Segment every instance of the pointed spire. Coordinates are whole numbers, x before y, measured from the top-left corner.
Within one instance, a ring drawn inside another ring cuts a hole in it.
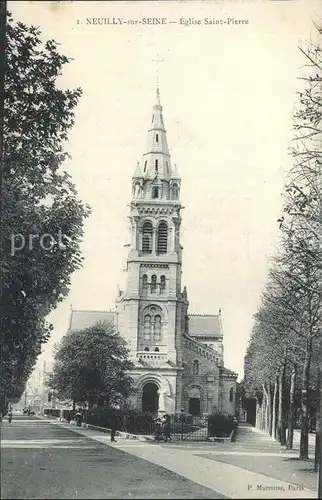
[[[179,171],[177,165],[178,164],[175,164],[173,169],[171,173],[171,179],[180,179],[180,176]]]
[[[142,163],[143,169],[143,174],[146,179],[154,180],[157,178],[161,181],[167,181],[170,179],[171,171],[171,163],[164,124],[162,111],[163,111],[160,101],[160,95],[159,82],[157,79],[156,96],[156,100],[153,109],[151,124],[149,129],[145,152],[143,155]]]
[[[143,178],[143,174],[139,163],[138,161],[136,167],[134,174],[133,173],[133,178]]]

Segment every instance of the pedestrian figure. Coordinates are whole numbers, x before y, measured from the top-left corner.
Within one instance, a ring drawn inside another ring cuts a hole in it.
[[[115,438],[117,426],[117,414],[115,409],[113,407],[112,411],[111,426],[111,442],[116,442]]]
[[[12,420],[12,411],[13,410],[9,409],[8,414],[8,420],[10,424]]]
[[[165,442],[172,441],[170,433],[170,415],[166,414],[164,417],[163,426],[163,434],[165,438]]]
[[[81,426],[82,420],[82,414],[80,410],[78,408],[78,412],[77,410],[75,417],[76,423],[77,426]]]
[[[156,441],[160,441],[162,438],[162,423],[160,418],[157,418],[155,424],[155,439]]]

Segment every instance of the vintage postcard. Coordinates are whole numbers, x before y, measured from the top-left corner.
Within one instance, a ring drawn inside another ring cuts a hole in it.
[[[321,180],[322,32],[321,3],[315,0],[265,1],[14,1],[2,2],[3,54],[2,172],[1,295],[2,306],[1,407],[1,499],[192,498],[317,498],[321,496],[321,258],[322,184]]]

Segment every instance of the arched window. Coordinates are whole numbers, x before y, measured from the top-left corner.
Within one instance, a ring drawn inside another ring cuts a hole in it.
[[[152,198],[155,199],[159,198],[159,187],[157,186],[153,186],[152,189]]]
[[[150,340],[151,338],[151,316],[149,315],[145,315],[144,320],[144,340]]]
[[[161,222],[158,227],[157,242],[157,253],[159,254],[163,254],[167,253],[168,239],[168,227],[166,223],[165,222]]]
[[[144,351],[149,351],[149,349],[150,348],[146,347],[145,346]]]
[[[166,287],[166,278],[163,274],[160,278],[160,291],[161,293],[165,291]]]
[[[199,374],[199,364],[198,360],[194,360],[193,365],[193,374],[195,375]]]
[[[159,352],[159,348],[157,346],[154,350],[155,352]]]
[[[233,402],[234,394],[234,389],[232,386],[229,391],[229,402]]]
[[[141,320],[142,330],[141,336],[142,344],[142,350],[146,345],[150,346],[151,351],[151,343],[158,343],[153,345],[153,350],[158,344],[162,339],[162,330],[163,326],[162,321],[163,315],[161,307],[153,304],[144,308],[142,312]]]
[[[152,223],[148,221],[146,221],[143,225],[142,247],[142,251],[145,253],[151,253],[152,251]]]
[[[155,320],[154,327],[154,340],[156,341],[160,341],[161,339],[161,317],[160,315],[156,315],[154,319]]]
[[[148,279],[147,275],[143,275],[142,280],[142,294],[145,295],[148,293]]]
[[[157,288],[157,277],[156,275],[152,275],[151,280],[151,293],[155,293]]]

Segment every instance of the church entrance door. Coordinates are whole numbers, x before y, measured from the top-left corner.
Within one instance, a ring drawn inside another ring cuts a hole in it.
[[[151,382],[144,385],[143,389],[142,400],[142,411],[147,412],[156,413],[158,409],[159,405],[159,399],[158,388],[156,384]]]
[[[190,398],[189,401],[189,413],[193,416],[199,416],[200,414],[200,398]]]

